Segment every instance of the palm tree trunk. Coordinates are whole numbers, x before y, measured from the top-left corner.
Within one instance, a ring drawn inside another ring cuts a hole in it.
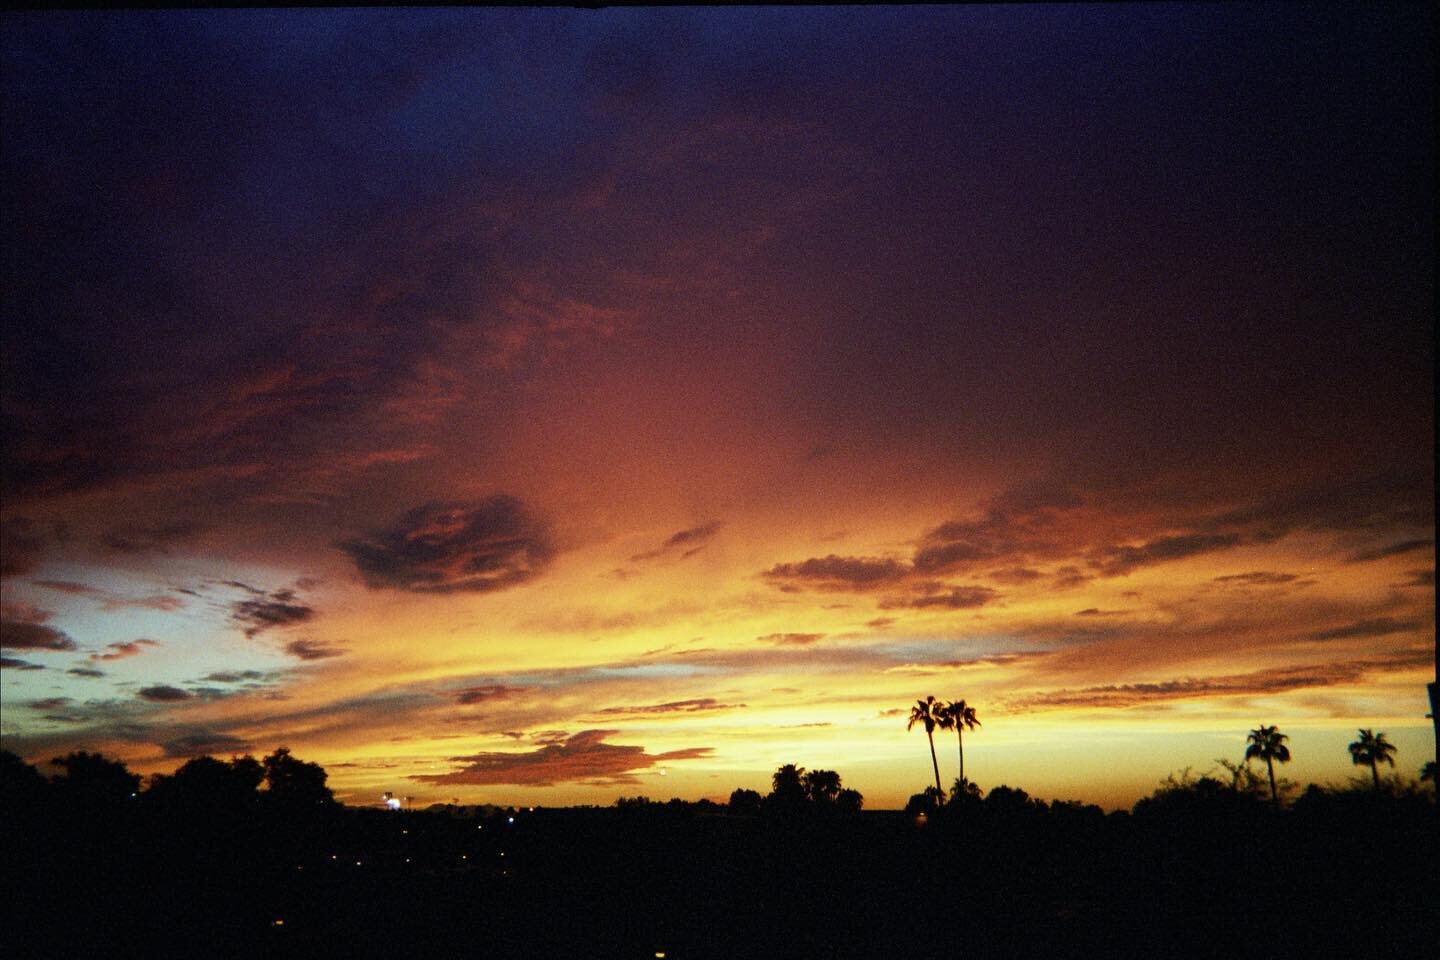
[[[1273,767],[1273,759],[1267,756],[1267,766],[1269,774],[1269,780],[1272,792],[1272,802],[1278,806],[1278,793],[1274,776]]]
[[[933,742],[933,731],[927,728],[927,735],[930,745],[930,751],[932,755],[932,762],[937,790],[943,798],[943,788],[941,787],[940,776],[938,770],[938,763]]]
[[[1380,791],[1380,783],[1378,777],[1378,767],[1374,758],[1372,757],[1370,762],[1370,766],[1372,771],[1372,777],[1374,784],[1374,788],[1377,793]]]
[[[959,744],[958,750],[959,754],[959,776],[962,792],[964,792],[965,784],[963,756],[963,731],[960,724],[957,721],[957,737]]]

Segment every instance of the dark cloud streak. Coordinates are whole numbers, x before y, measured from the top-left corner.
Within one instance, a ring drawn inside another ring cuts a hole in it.
[[[537,577],[549,564],[555,553],[546,527],[515,497],[497,495],[476,503],[428,503],[407,512],[393,528],[336,544],[353,560],[368,586],[430,593],[489,592],[516,586]]]

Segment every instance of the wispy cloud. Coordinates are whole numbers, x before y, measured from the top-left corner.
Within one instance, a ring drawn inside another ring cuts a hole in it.
[[[246,637],[254,637],[266,630],[296,626],[312,620],[316,614],[315,609],[298,601],[295,591],[286,589],[266,593],[237,582],[233,584],[250,592],[250,598],[234,601],[230,606],[230,619],[240,626]]]
[[[0,668],[7,669],[12,669],[22,671],[30,671],[45,670],[44,665],[31,663],[22,659],[10,657],[0,657]]]
[[[777,645],[804,646],[816,643],[824,637],[824,633],[774,633],[757,637],[757,641]]]
[[[91,654],[89,659],[93,661],[109,661],[123,659],[137,656],[143,652],[145,648],[159,646],[158,642],[142,638],[133,641],[119,642],[108,644],[105,652]]]
[[[1363,619],[1315,633],[1313,637],[1318,640],[1330,640],[1386,636],[1417,631],[1427,625],[1418,620],[1409,620],[1390,617],[1377,617]]]
[[[334,658],[345,655],[346,650],[333,644],[311,639],[298,639],[287,642],[283,648],[286,653],[301,660],[311,661]]]
[[[502,684],[486,684],[466,688],[456,691],[454,695],[457,703],[463,705],[470,705],[498,700],[508,699],[526,691],[529,688]]]
[[[689,714],[739,709],[744,708],[745,704],[730,704],[721,702],[713,698],[706,697],[652,704],[608,707],[596,712],[602,716],[639,716],[663,714]]]
[[[1190,699],[1274,694],[1302,688],[1331,686],[1357,682],[1369,672],[1403,670],[1425,665],[1431,658],[1426,654],[1402,653],[1388,658],[1359,659],[1327,664],[1274,668],[1238,674],[1092,686],[1076,689],[1061,689],[1009,698],[1005,702],[1007,709],[1022,710],[1057,709],[1071,707],[1099,707],[1122,708],[1155,702]]]
[[[667,557],[686,559],[703,550],[715,536],[723,526],[723,522],[716,520],[695,527],[682,530],[670,536],[656,548],[636,554],[630,558],[630,562],[637,563]]]
[[[137,608],[168,612],[183,609],[186,603],[174,594],[155,594],[138,597],[123,596],[107,589],[88,584],[72,581],[46,580],[34,580],[34,585],[50,590],[75,595],[89,596],[101,600],[101,610],[113,611]]]
[[[1380,547],[1353,553],[1347,558],[1351,562],[1367,562],[1424,550],[1433,550],[1436,542],[1433,538],[1403,540]]]
[[[1250,586],[1267,586],[1288,584],[1294,582],[1298,579],[1297,575],[1285,573],[1266,571],[1253,571],[1245,573],[1220,576],[1213,578],[1213,582],[1227,585]]]
[[[954,610],[979,608],[996,599],[999,595],[995,590],[981,586],[954,586],[942,584],[922,584],[910,595],[887,596],[880,601],[879,606],[882,610],[908,609],[945,609]]]
[[[783,590],[862,591],[880,588],[903,579],[908,574],[908,566],[896,560],[885,558],[830,555],[792,563],[779,563],[761,574],[769,583]]]

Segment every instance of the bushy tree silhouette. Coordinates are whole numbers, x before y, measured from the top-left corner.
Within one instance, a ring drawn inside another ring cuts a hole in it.
[[[787,815],[798,815],[805,812],[826,814],[858,812],[863,804],[863,796],[857,791],[844,787],[840,774],[830,770],[806,771],[804,767],[793,764],[785,764],[778,768],[772,776],[772,792],[762,800],[755,791],[737,789],[731,794],[730,803],[733,812],[746,813],[762,808],[769,812]]]
[[[83,751],[75,751],[64,756],[52,759],[51,764],[64,770],[64,774],[55,777],[51,780],[64,795],[85,803],[120,803],[137,795],[141,779],[139,775],[131,773],[122,762],[109,759],[100,754]]]
[[[909,815],[914,815],[922,813],[929,814],[933,813],[937,810],[944,799],[944,792],[934,787],[927,786],[922,792],[911,796],[904,807],[904,812]]]
[[[760,813],[762,802],[762,796],[758,791],[742,788],[736,788],[729,797],[729,809],[732,814],[751,815]]]
[[[253,807],[258,799],[258,788],[266,773],[264,766],[252,756],[239,757],[227,762],[208,756],[200,756],[187,761],[171,775],[157,775],[151,779],[146,797],[159,804],[191,810],[227,813],[240,813]]]
[[[11,751],[3,750],[0,754],[0,805],[9,810],[18,808],[23,809],[38,807],[49,788],[49,784],[36,768]]]
[[[841,776],[834,771],[824,770],[812,770],[803,774],[802,783],[807,800],[814,804],[830,805],[834,803],[841,790]]]
[[[772,791],[765,799],[766,808],[782,812],[793,812],[803,807],[807,799],[803,778],[805,773],[804,768],[790,763],[778,768],[772,776]]]
[[[264,779],[266,786],[267,802],[276,805],[295,808],[310,808],[325,807],[334,803],[332,791],[326,786],[327,774],[320,765],[295,759],[287,747],[281,747],[263,759]]]
[[[983,792],[975,783],[961,780],[957,777],[952,783],[949,799],[947,803],[948,806],[957,806],[968,805],[979,801],[983,796]]]

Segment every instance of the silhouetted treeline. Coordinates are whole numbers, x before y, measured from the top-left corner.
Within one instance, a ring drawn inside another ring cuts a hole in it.
[[[92,754],[71,754],[49,780],[11,754],[0,755],[4,808],[5,956],[371,956],[788,957],[884,957],[942,948],[977,957],[1202,956],[1418,956],[1438,933],[1433,887],[1438,840],[1433,793],[1414,787],[1307,789],[1286,808],[1270,802],[1268,783],[1175,776],[1128,812],[1106,814],[1094,805],[1036,799],[1015,787],[954,789],[940,806],[931,787],[908,811],[863,811],[834,771],[777,770],[769,794],[736,789],[728,804],[623,798],[614,807],[523,810],[445,806],[424,811],[347,808],[330,800],[323,770],[280,751],[259,760],[198,758],[143,788],[122,765]]]

